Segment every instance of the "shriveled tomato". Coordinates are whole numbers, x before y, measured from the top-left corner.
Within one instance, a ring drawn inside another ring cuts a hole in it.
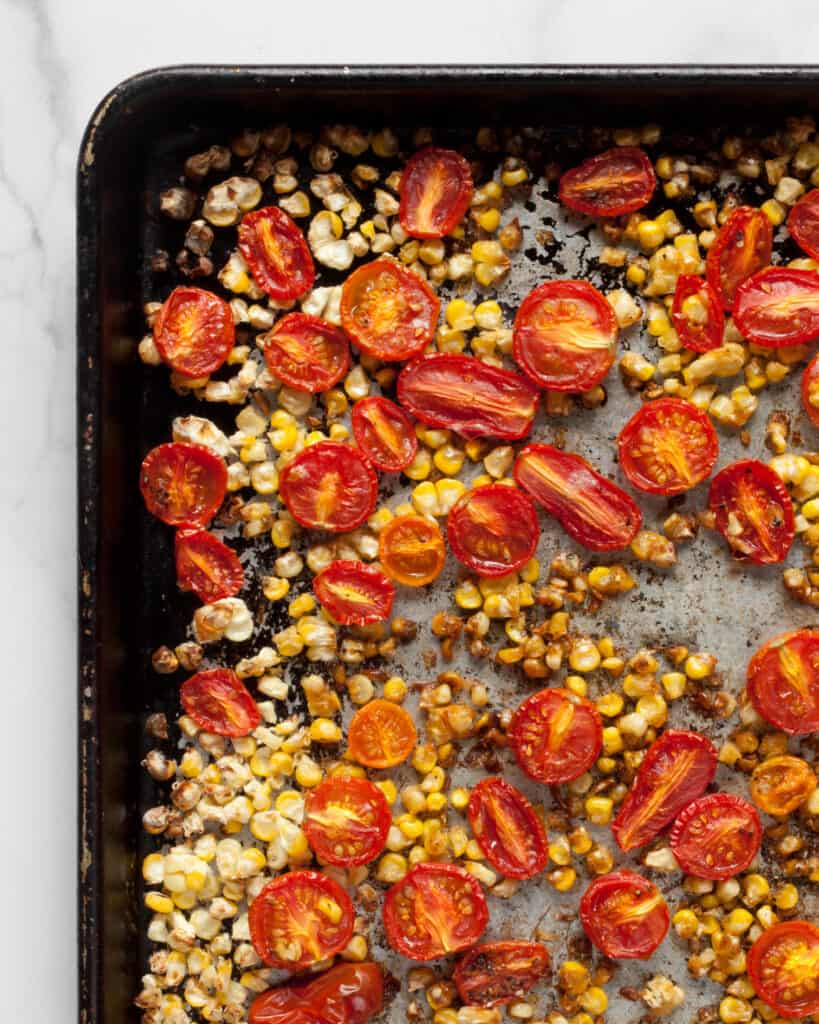
[[[202,530],[179,529],[175,538],[175,558],[178,587],[184,591],[193,591],[204,604],[233,596],[244,587],[244,575],[241,563],[233,550],[210,532]]]
[[[470,166],[467,160],[454,150],[430,146],[416,152],[407,162],[401,174],[399,219],[402,227],[410,235],[420,238],[440,238],[450,233],[462,219],[469,206],[474,191]]]
[[[750,866],[759,851],[762,838],[762,828],[758,813],[751,803],[737,796],[721,792],[706,795],[692,802],[680,812],[670,832],[670,846],[682,870],[692,876],[713,880],[723,880],[735,876]]]
[[[758,460],[741,460],[722,469],[712,480],[709,492],[709,507],[715,516],[717,529],[723,534],[736,558],[745,559],[761,564],[771,564],[783,562],[795,537],[793,505],[785,485],[770,467]]]
[[[343,888],[328,876],[315,871],[295,870],[279,876],[265,886],[249,906],[249,925],[252,944],[258,955],[269,966],[295,972],[334,955],[344,948],[352,936],[355,916],[352,902]]]
[[[578,280],[547,281],[537,287],[525,298],[516,315],[513,333],[513,353],[515,361],[534,383],[549,390],[578,392],[590,390],[605,377],[614,362],[617,347],[618,325],[613,309],[603,294],[586,281]]]
[[[181,376],[189,378],[205,377],[214,372],[222,365],[233,347],[235,339],[234,319],[229,305],[217,295],[203,289],[185,286],[175,288],[163,304],[155,320],[153,331],[155,345],[163,361]]]
[[[523,492],[504,484],[489,484],[466,491],[451,510],[447,522],[447,535],[451,549],[458,560],[481,576],[496,577],[518,570],[530,560],[536,549],[539,533],[536,509],[531,498]]]
[[[452,429],[467,438],[493,437],[507,439],[521,438],[530,432],[538,401],[538,393],[528,380],[516,373],[489,365],[474,357],[459,354],[431,353],[416,359],[402,370],[398,378],[397,390],[399,402],[418,419],[430,426]]]
[[[709,475],[716,461],[719,447],[716,433],[708,415],[686,400],[674,398],[662,398],[644,404],[623,427],[618,438],[619,462],[624,473],[635,487],[649,494],[674,495],[692,489]]]
[[[646,153],[638,147],[624,147],[613,148],[591,157],[562,175],[559,185],[559,197],[561,202],[571,209],[593,216],[617,216],[633,212],[643,207],[651,200],[656,184],[656,178],[652,164]]]
[[[171,442],[154,447],[143,460],[140,473],[140,489],[149,512],[167,524],[174,526],[204,526],[214,515],[223,501],[227,485],[227,471],[224,460],[204,446],[182,442]]]
[[[773,226],[768,217],[761,210],[742,205],[733,211],[721,228],[707,255],[706,264],[707,279],[725,310],[732,311],[738,286],[756,272],[770,263],[773,240]]]
[[[436,523],[418,515],[404,515],[393,519],[379,532],[379,560],[386,574],[392,579],[404,585],[416,587],[424,586],[438,577],[445,565],[446,551],[443,537]]]
[[[527,775],[537,781],[552,785],[570,781],[580,776],[594,764],[600,752],[602,744],[602,726],[600,716],[594,704],[564,689],[550,688],[535,693],[522,702],[513,714],[508,731],[508,738],[519,765]]]
[[[200,671],[186,680],[180,688],[180,700],[187,715],[203,730],[220,736],[245,737],[260,725],[261,717],[257,704],[245,686],[233,670],[221,668]]]
[[[437,322],[440,306],[439,300],[426,281],[391,258],[383,257],[359,267],[348,276],[342,288],[341,307],[342,325],[360,351],[384,361],[402,361],[418,355],[432,339]]]
[[[345,376],[350,364],[350,353],[347,337],[341,329],[315,316],[295,312],[284,316],[264,337],[264,355],[267,366],[275,377],[295,389],[314,393],[328,390]]]
[[[349,776],[332,776],[326,778],[307,794],[302,827],[312,850],[323,862],[344,867],[363,865],[372,860],[383,850],[391,823],[390,808],[386,798],[378,786],[366,779]]]
[[[656,837],[689,804],[703,794],[716,773],[717,751],[707,738],[697,733],[681,730],[667,730],[651,745],[639,767],[636,777],[612,825],[612,830],[621,849],[626,852],[646,844]]]
[[[315,275],[313,259],[303,234],[291,217],[279,207],[269,206],[246,214],[238,228],[238,246],[256,282],[266,294],[277,301],[289,301],[305,295],[313,286]]]
[[[349,727],[348,736],[349,756],[360,764],[373,768],[387,768],[400,764],[410,756],[417,739],[417,733],[411,716],[403,707],[385,699],[376,699],[370,701],[355,712]]]
[[[684,347],[692,351],[701,353],[722,346],[725,320],[720,300],[711,284],[696,275],[682,274],[678,278],[672,308],[672,319],[679,338]]]
[[[817,787],[817,779],[815,773],[805,760],[791,755],[779,755],[767,759],[758,765],[753,771],[750,784],[751,797],[756,805],[766,813],[772,816],[784,816],[793,812],[808,800]]]
[[[791,235],[803,251],[813,258],[819,260],[819,189],[814,189],[803,196],[792,208],[788,218],[788,228]]]
[[[809,419],[813,425],[819,427],[819,353],[810,360],[805,368],[802,378],[801,394],[803,407]]]
[[[357,445],[376,469],[386,472],[398,472],[410,465],[417,453],[418,443],[412,421],[400,406],[384,397],[372,396],[355,402],[351,416],[352,431]]]
[[[545,444],[530,444],[521,451],[514,466],[514,476],[517,483],[548,511],[571,537],[590,550],[603,551],[625,548],[631,543],[642,525],[642,516],[639,508],[630,496],[598,472],[582,456],[564,452]]]
[[[530,878],[542,871],[548,860],[547,832],[528,799],[516,788],[501,778],[486,778],[479,781],[472,791],[468,806],[468,817],[477,842],[490,864],[504,876],[516,879]]]
[[[384,902],[383,916],[388,942],[393,949],[409,959],[425,961],[453,953],[472,945],[482,936],[488,923],[488,909],[480,883],[463,868],[451,863],[422,862],[411,868],[404,878],[389,889]]]
[[[384,979],[382,969],[372,962],[341,963],[310,979],[293,982],[264,991],[254,999],[249,1008],[248,1024],[365,1024],[383,1008]]]
[[[356,528],[373,512],[377,497],[378,483],[376,474],[359,450],[350,445],[331,441],[320,441],[302,450],[280,473],[279,494],[292,515],[302,526],[334,532],[344,532]]]
[[[819,927],[812,922],[801,920],[778,922],[768,929],[755,941],[747,955],[747,970],[757,995],[779,1014],[788,1019],[800,1018],[819,1013]]]
[[[754,708],[766,721],[790,735],[804,735],[819,731],[819,631],[807,628],[781,634],[764,644],[751,658],[747,672],[747,694]]]
[[[774,348],[801,344],[819,337],[819,274],[812,270],[794,269],[786,267],[769,267],[756,273],[737,288],[734,307],[734,322],[747,340],[758,345]]]
[[[657,887],[649,880],[630,870],[621,870],[596,878],[587,888],[580,902],[580,921],[591,942],[607,956],[616,959],[646,959],[659,947],[669,929],[670,917],[667,904]]]
[[[323,608],[338,622],[345,625],[364,625],[385,621],[388,617],[392,608],[395,592],[393,584],[385,574],[372,566],[353,560],[334,560],[313,579],[313,589]]]
[[[548,971],[550,963],[549,951],[540,943],[524,941],[501,941],[481,944],[469,950],[459,959],[453,974],[453,979],[464,1004],[491,1007],[509,1004],[520,1000]]]

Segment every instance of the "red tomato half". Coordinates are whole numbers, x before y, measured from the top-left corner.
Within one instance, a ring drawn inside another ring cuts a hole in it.
[[[662,398],[644,404],[623,427],[618,438],[619,464],[631,483],[640,490],[653,494],[674,495],[691,489],[708,477],[716,461],[719,447],[716,433],[708,415],[686,400],[674,398]]]
[[[546,831],[528,799],[517,789],[501,778],[484,778],[478,782],[472,791],[468,806],[468,817],[477,842],[490,864],[504,876],[516,879],[530,878],[542,871],[548,860],[548,847]]]
[[[531,559],[537,546],[539,531],[536,509],[532,500],[527,494],[508,485],[499,483],[481,486],[465,492],[451,510],[447,522],[447,537],[453,553],[462,563],[480,575],[490,577],[501,576],[519,569]]]
[[[812,629],[801,629],[782,634],[764,644],[751,658],[747,673],[747,692],[752,705],[761,716],[776,728],[791,735],[805,735],[819,731],[819,631]]]
[[[332,776],[326,778],[307,794],[304,810],[303,829],[312,850],[325,863],[346,867],[363,865],[374,859],[384,848],[391,823],[390,808],[386,798],[378,786],[366,779],[349,776]]]
[[[322,441],[309,446],[296,455],[280,474],[279,494],[292,515],[302,526],[334,532],[344,532],[356,528],[372,513],[377,499],[378,481],[375,473],[360,451],[350,445],[331,441]]]
[[[519,1001],[549,969],[550,959],[548,951],[541,943],[521,941],[502,941],[486,943],[476,946],[466,952],[457,963],[452,977],[464,1004],[493,1007]]]
[[[388,942],[393,949],[409,959],[424,961],[447,955],[472,945],[484,934],[488,921],[488,909],[480,883],[462,867],[451,863],[422,862],[410,869],[403,879],[388,890],[384,901],[383,916]]]
[[[819,353],[810,360],[803,372],[801,390],[803,407],[809,419],[813,425],[819,427]]]
[[[275,301],[289,301],[305,295],[313,286],[315,275],[313,259],[306,241],[299,227],[285,211],[276,206],[268,206],[244,215],[238,229],[238,246],[257,284]]]
[[[547,444],[530,444],[521,451],[515,463],[514,472],[515,481],[551,514],[571,537],[590,550],[602,551],[626,548],[631,542],[643,524],[640,509],[629,495],[599,473],[580,455],[563,452]]]
[[[578,280],[547,281],[537,287],[525,298],[516,315],[513,334],[513,358],[534,383],[549,390],[578,392],[590,390],[605,377],[614,362],[617,346],[618,326],[614,312],[604,295],[586,281]]]
[[[760,849],[762,837],[762,826],[757,812],[753,805],[737,796],[721,792],[706,795],[692,802],[680,812],[670,832],[670,846],[682,870],[688,875],[713,880],[723,880],[735,876],[750,866]]]
[[[198,672],[183,683],[180,689],[180,700],[187,715],[203,730],[220,736],[245,737],[260,725],[261,717],[257,704],[235,672],[229,669],[212,669]]]
[[[643,207],[650,201],[656,185],[656,178],[651,161],[643,150],[635,147],[616,147],[589,158],[578,166],[564,173],[559,182],[559,198],[564,205],[574,210],[593,216],[617,216],[633,212]]]
[[[550,688],[535,693],[522,702],[513,714],[508,731],[508,738],[518,764],[531,779],[551,785],[567,782],[579,777],[595,763],[602,746],[602,725],[599,713],[593,703],[564,689]]]
[[[372,396],[359,400],[354,404],[351,416],[352,431],[357,445],[365,456],[376,469],[385,472],[398,472],[408,467],[417,454],[418,442],[411,419],[397,404],[382,396]]]
[[[163,304],[156,318],[153,329],[155,345],[163,361],[181,376],[191,378],[205,377],[216,371],[224,362],[233,347],[235,339],[235,325],[230,306],[223,299],[208,291],[193,287],[176,287]]]
[[[174,526],[204,526],[215,514],[224,500],[227,484],[227,471],[224,460],[204,446],[182,442],[171,442],[154,447],[143,460],[140,473],[140,489],[149,512],[167,524]]]
[[[383,572],[362,562],[353,560],[335,560],[314,577],[313,589],[323,608],[339,623],[345,625],[365,625],[384,621],[388,618],[392,608],[395,592],[392,582]]]
[[[636,777],[612,825],[612,830],[621,849],[626,852],[646,844],[656,837],[691,802],[701,796],[714,777],[717,763],[717,751],[708,739],[697,733],[681,730],[667,730],[651,745],[639,767]]]
[[[264,338],[264,355],[267,366],[273,375],[284,383],[296,389],[314,393],[328,390],[345,376],[350,364],[350,355],[347,337],[341,329],[315,316],[297,312],[284,316]]]
[[[461,220],[469,207],[473,191],[473,185],[470,166],[467,160],[454,150],[429,146],[415,153],[407,162],[401,174],[399,219],[402,227],[409,235],[420,238],[440,238],[450,233]]]
[[[748,342],[771,348],[797,345],[815,339],[819,334],[819,275],[815,271],[777,267],[770,267],[760,271],[745,281],[737,288],[734,307],[734,321]]]
[[[819,189],[814,189],[802,197],[792,208],[788,220],[788,228],[792,236],[803,251],[813,258],[819,260]]]
[[[773,240],[773,226],[768,217],[760,210],[742,205],[733,211],[721,228],[707,255],[706,264],[707,279],[726,311],[732,310],[738,286],[756,272],[770,263]]]
[[[184,591],[193,591],[202,603],[209,603],[236,595],[244,585],[244,573],[238,557],[232,549],[208,531],[179,529],[175,538],[175,558],[178,587]]]
[[[763,564],[779,563],[785,559],[795,536],[793,505],[785,485],[774,471],[763,462],[755,460],[743,460],[723,468],[712,480],[709,493],[709,507],[716,517],[716,526],[728,542],[735,557]]]
[[[365,1024],[383,1008],[384,972],[373,962],[358,963],[341,963],[310,979],[277,986],[258,995],[250,1005],[248,1024]]]
[[[722,346],[725,320],[720,300],[711,284],[696,275],[683,274],[678,277],[672,308],[672,319],[679,338],[684,347],[692,351],[701,353]]]
[[[397,391],[399,402],[417,418],[427,425],[452,429],[467,438],[491,437],[517,440],[530,432],[538,401],[538,392],[525,378],[513,372],[492,366],[474,357],[457,354],[432,353],[416,359],[400,372],[398,379]]]
[[[755,941],[747,956],[748,974],[759,997],[779,1014],[789,1019],[805,1017],[819,1012],[819,926],[807,921],[798,920],[777,923],[767,930]]]
[[[580,901],[580,917],[582,925],[591,942],[607,956],[616,959],[646,959],[659,947],[669,929],[670,919],[668,907],[661,893],[653,883],[632,871],[622,870],[596,878],[589,886]]]

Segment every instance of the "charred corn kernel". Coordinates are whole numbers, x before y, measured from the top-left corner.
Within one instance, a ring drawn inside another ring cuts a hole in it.
[[[622,712],[624,705],[623,697],[619,693],[611,691],[605,694],[596,700],[596,706],[599,713],[605,717],[615,717]]]
[[[605,992],[601,987],[593,986],[581,993],[578,997],[578,1004],[586,1011],[596,1017],[602,1015],[606,1010],[608,1006],[608,1000]]]
[[[601,655],[596,645],[590,639],[583,639],[573,645],[569,655],[569,665],[575,672],[591,672],[600,667]]]
[[[586,815],[591,822],[596,825],[604,825],[609,823],[611,819],[613,810],[613,800],[607,797],[597,796],[591,796],[586,799],[585,804]]]
[[[391,852],[382,856],[378,863],[376,870],[376,876],[377,880],[389,884],[393,884],[399,881],[406,875],[408,868],[407,858],[400,854]]]
[[[577,996],[586,991],[590,983],[590,976],[588,968],[583,964],[577,961],[568,960],[561,965],[558,975],[558,987],[570,995]]]
[[[163,894],[156,892],[150,892],[145,895],[144,902],[146,907],[155,913],[166,914],[172,913],[174,909],[174,901],[169,897]]]
[[[692,654],[686,660],[684,666],[684,670],[687,677],[693,680],[701,680],[711,676],[716,666],[716,658],[709,654]]]
[[[723,918],[722,926],[724,931],[730,935],[737,936],[744,934],[750,928],[754,921],[754,917],[750,912],[743,908],[736,908]]]
[[[406,683],[402,678],[395,676],[387,680],[384,685],[383,695],[385,699],[397,703],[402,702],[406,697],[408,690]]]
[[[623,750],[623,740],[619,730],[614,726],[603,728],[603,751],[610,756],[619,753]]]
[[[792,883],[788,883],[781,886],[775,894],[774,901],[777,909],[784,911],[788,911],[795,908],[799,900],[799,893],[796,887]]]
[[[323,776],[320,768],[316,763],[309,759],[305,759],[296,766],[294,777],[297,783],[303,788],[313,788],[318,785]],[[339,731],[339,742],[340,740],[340,729]]]
[[[437,813],[444,809],[448,802],[447,796],[441,792],[434,792],[429,794],[426,800],[427,810],[431,813]]]
[[[655,221],[649,220],[645,220],[640,223],[637,228],[637,238],[641,247],[647,250],[656,249],[665,239],[665,232],[662,226]]]
[[[433,457],[433,462],[436,468],[441,472],[449,476],[453,476],[460,472],[463,466],[465,455],[463,451],[451,444],[446,444],[437,449]]]
[[[468,790],[462,787],[457,787],[450,792],[450,801],[453,807],[457,810],[464,810],[467,806],[470,798]]]
[[[571,867],[560,867],[555,870],[550,872],[547,877],[550,884],[553,888],[560,892],[567,892],[572,888],[576,880],[576,871]]]
[[[293,618],[298,618],[315,610],[316,606],[316,602],[312,594],[307,593],[303,593],[291,601],[288,607],[288,615]]]
[[[265,577],[263,580],[263,592],[266,599],[272,602],[278,601],[284,598],[290,590],[290,584],[288,580],[283,578],[282,577]]]

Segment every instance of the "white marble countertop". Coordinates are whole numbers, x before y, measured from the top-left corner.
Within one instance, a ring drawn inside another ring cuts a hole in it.
[[[4,1019],[50,1024],[76,1017],[75,864],[75,715],[74,256],[74,164],[81,133],[96,102],[117,82],[136,71],[171,63],[237,63],[650,62],[809,63],[819,61],[819,22],[815,0],[792,0],[784,7],[725,0],[690,0],[684,6],[637,0],[625,6],[604,0],[445,0],[414,0],[413,4],[316,0],[308,7],[290,0],[175,0],[82,0],[0,0],[0,305],[7,390],[1,413],[0,489],[5,675],[2,688],[10,780],[0,853],[4,917],[0,938]]]

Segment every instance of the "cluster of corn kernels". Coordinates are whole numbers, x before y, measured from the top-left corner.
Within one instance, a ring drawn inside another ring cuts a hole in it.
[[[813,605],[819,604],[819,534],[819,476],[819,455],[812,452],[799,453],[785,450],[780,451],[768,463],[787,487],[794,502],[795,517],[794,522],[796,532],[809,553],[811,564],[804,569],[792,567],[784,569],[783,578],[785,586],[791,595],[804,602]]]

